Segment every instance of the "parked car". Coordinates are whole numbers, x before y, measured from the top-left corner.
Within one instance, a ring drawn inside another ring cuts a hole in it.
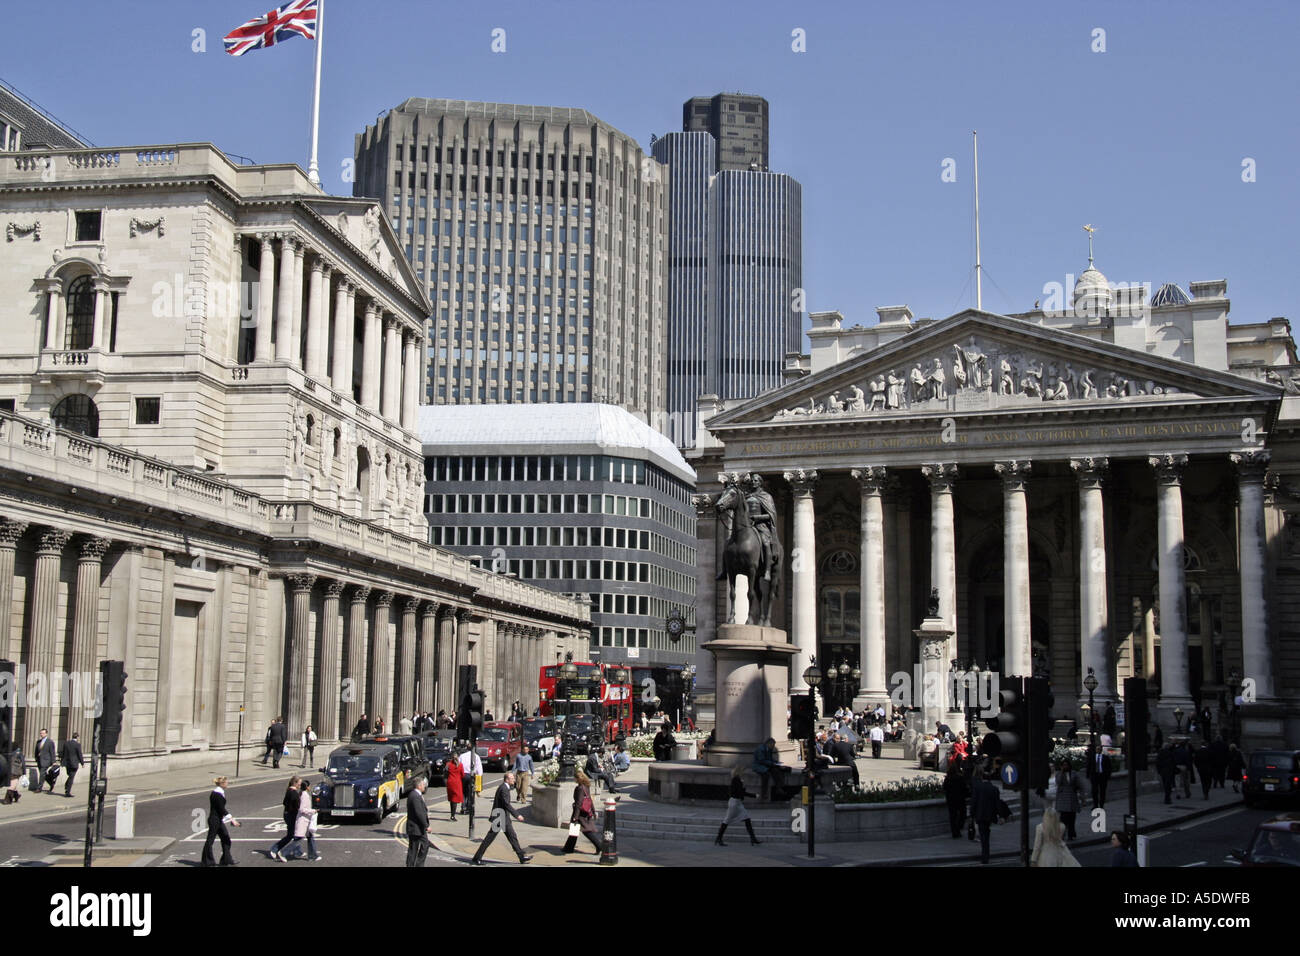
[[[403,775],[403,786],[400,796],[405,796],[421,779],[429,777],[429,762],[427,758],[423,741],[418,735],[372,735],[362,739],[362,742],[385,743],[398,747]]]
[[[445,783],[448,763],[454,759],[455,730],[435,730],[421,735],[427,760],[429,764],[429,778],[431,782]]]
[[[525,718],[522,722],[524,740],[529,745],[534,761],[539,762],[550,759],[558,733],[555,720],[551,718],[542,718]]]
[[[1283,799],[1293,799],[1300,794],[1300,751],[1261,750],[1251,753],[1243,778],[1244,801],[1249,806],[1266,800]]]
[[[346,744],[331,752],[325,766],[320,769],[326,778],[311,789],[313,807],[325,819],[333,817],[371,817],[377,823],[400,802],[404,779],[399,748],[389,743],[363,743]]]
[[[476,751],[483,763],[485,771],[491,767],[503,771],[512,768],[516,757],[522,751],[523,737],[523,726],[516,722],[491,722],[485,724],[478,734]]]
[[[1291,813],[1260,823],[1256,828],[1245,851],[1233,851],[1231,855],[1245,866],[1300,866],[1300,814]]]

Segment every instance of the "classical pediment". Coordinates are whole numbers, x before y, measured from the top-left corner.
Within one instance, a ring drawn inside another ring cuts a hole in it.
[[[402,289],[407,296],[417,302],[428,302],[424,291],[405,256],[402,246],[377,202],[373,200],[337,197],[306,200],[307,205],[366,260],[374,270]]]
[[[864,419],[897,420],[937,415],[1094,406],[1115,407],[1202,398],[1277,398],[1281,390],[1249,379],[1105,343],[1070,332],[1044,328],[1019,319],[971,310],[922,328],[873,351],[854,356],[836,366],[762,396],[709,420],[709,429],[751,424]]]

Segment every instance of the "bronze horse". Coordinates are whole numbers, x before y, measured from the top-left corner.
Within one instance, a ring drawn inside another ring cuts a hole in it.
[[[721,494],[716,504],[719,514],[729,513],[732,520],[723,522],[730,526],[730,534],[723,553],[723,570],[718,578],[727,577],[729,599],[727,624],[735,623],[735,601],[736,577],[741,574],[746,576],[749,607],[747,625],[771,626],[771,609],[777,589],[777,577],[773,569],[780,559],[768,554],[765,567],[762,541],[753,524],[745,496],[738,485],[730,484]]]

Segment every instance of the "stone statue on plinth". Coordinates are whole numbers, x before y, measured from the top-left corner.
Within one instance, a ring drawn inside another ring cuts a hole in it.
[[[783,550],[776,532],[776,505],[759,474],[749,476],[747,489],[738,479],[729,481],[716,502],[716,509],[729,535],[723,554],[723,568],[717,579],[727,578],[729,589],[729,613],[727,624],[735,623],[736,599],[736,577],[744,575],[747,583],[748,611],[746,624],[771,627],[772,606],[778,589]]]

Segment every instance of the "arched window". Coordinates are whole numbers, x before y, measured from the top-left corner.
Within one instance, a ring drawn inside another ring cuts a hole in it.
[[[76,279],[69,285],[66,297],[66,316],[64,348],[68,350],[82,350],[90,348],[92,343],[96,293],[91,276],[87,275]]]
[[[81,394],[74,394],[66,397],[56,404],[51,412],[51,416],[56,426],[64,429],[81,433],[90,437],[98,437],[99,419],[96,405],[89,397]]]

